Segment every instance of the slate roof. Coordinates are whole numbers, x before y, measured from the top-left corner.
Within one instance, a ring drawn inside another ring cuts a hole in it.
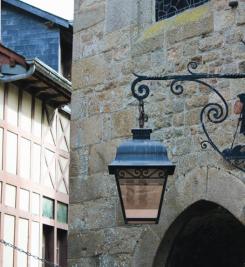
[[[29,13],[40,18],[44,18],[43,19],[51,22],[59,26],[61,26],[65,28],[69,28],[72,27],[72,22],[63,18],[57,16],[45,11],[26,3],[18,0],[2,0],[2,4],[6,3],[7,4],[12,6],[16,8]]]

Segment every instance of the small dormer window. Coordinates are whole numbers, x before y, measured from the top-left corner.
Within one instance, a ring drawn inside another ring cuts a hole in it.
[[[187,9],[191,8],[196,7],[203,4],[204,3],[209,1],[207,0],[156,0],[156,21],[162,20],[173,16]]]

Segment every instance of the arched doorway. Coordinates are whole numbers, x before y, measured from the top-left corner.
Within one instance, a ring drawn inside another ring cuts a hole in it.
[[[235,267],[243,267],[245,263],[245,226],[232,215],[232,214],[222,207],[214,203],[207,201],[199,201],[185,210],[176,220],[168,230],[158,250],[154,264],[155,267]]]

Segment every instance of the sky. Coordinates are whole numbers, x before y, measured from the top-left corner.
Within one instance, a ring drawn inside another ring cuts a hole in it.
[[[32,5],[56,15],[69,20],[72,20],[73,18],[74,0],[22,0],[22,1]]]

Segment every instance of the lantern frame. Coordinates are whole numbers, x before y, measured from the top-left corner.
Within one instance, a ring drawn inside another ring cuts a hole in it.
[[[128,217],[126,215],[126,210],[124,202],[122,195],[122,192],[120,182],[123,178],[119,178],[117,172],[115,175],[118,193],[119,193],[120,202],[125,223],[127,224],[134,223],[132,224],[138,223],[142,223],[140,224],[147,223],[151,224],[153,223],[158,224],[160,218],[162,207],[167,182],[168,178],[167,174],[164,178],[154,178],[156,180],[163,180],[163,184],[161,186],[161,194],[159,202],[157,214],[156,218],[152,218],[135,217],[136,218]],[[164,168],[143,167],[137,166],[139,167],[130,168],[126,167],[118,169],[118,172],[122,170],[129,170],[133,169],[137,170],[143,170],[141,171],[155,169],[164,171]],[[139,179],[141,178],[125,178],[129,180],[134,180]],[[151,180],[152,178],[142,178],[145,180]]]

